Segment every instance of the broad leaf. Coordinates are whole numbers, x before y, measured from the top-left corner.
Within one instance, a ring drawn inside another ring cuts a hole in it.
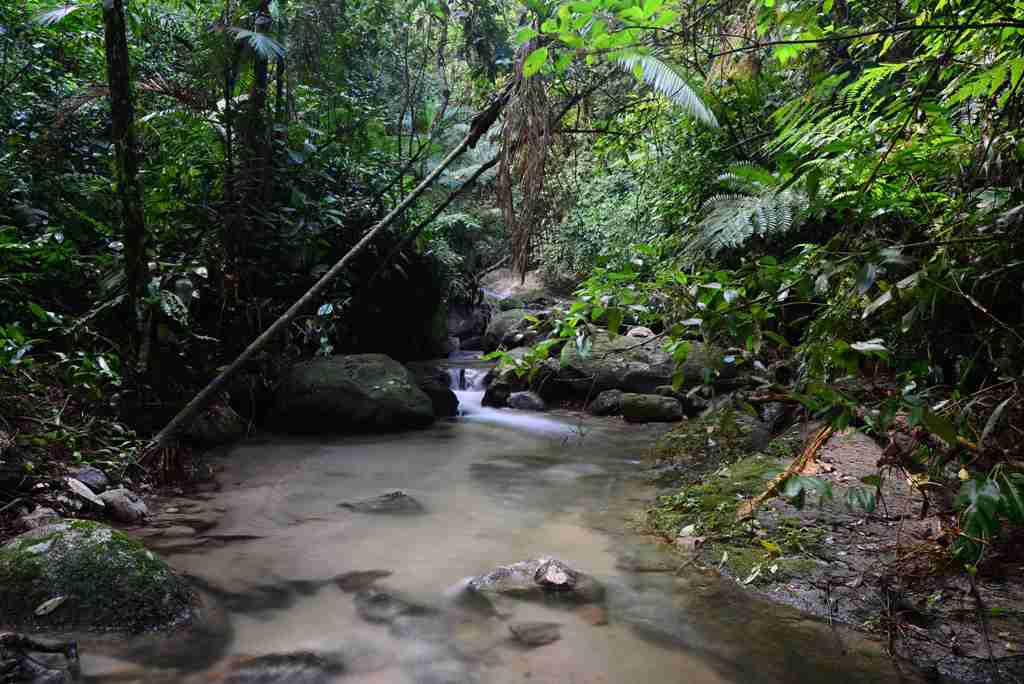
[[[718,127],[718,122],[715,116],[691,87],[667,64],[652,56],[646,55],[632,55],[617,59],[617,64],[626,71],[632,73],[639,67],[643,81],[669,99],[685,111],[691,117],[711,127]]]

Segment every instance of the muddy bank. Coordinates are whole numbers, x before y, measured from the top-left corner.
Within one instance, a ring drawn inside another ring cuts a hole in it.
[[[935,514],[922,516],[922,498],[902,471],[884,470],[878,479],[882,449],[868,436],[853,430],[824,435],[820,424],[795,425],[757,449],[742,412],[726,409],[683,423],[658,441],[652,478],[658,483],[660,496],[643,517],[645,527],[671,542],[683,562],[716,571],[746,591],[804,611],[834,624],[850,625],[880,641],[906,669],[935,680],[971,682],[1023,681],[1024,671],[1024,564],[1011,558],[980,572],[974,582],[951,557]],[[751,504],[820,435],[823,443],[794,478],[795,483],[763,501],[749,516]]]

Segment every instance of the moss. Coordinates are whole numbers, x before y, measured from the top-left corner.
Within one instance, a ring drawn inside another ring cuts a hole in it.
[[[168,566],[127,535],[91,521],[67,521],[23,535],[0,549],[0,612],[5,623],[20,628],[63,629],[79,628],[134,631],[171,626],[188,616],[194,596],[188,586],[171,572]],[[41,603],[60,596],[68,597],[67,602],[47,616],[36,616],[34,611]]]

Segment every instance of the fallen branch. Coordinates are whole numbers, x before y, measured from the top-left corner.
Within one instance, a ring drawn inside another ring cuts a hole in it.
[[[178,431],[190,423],[228,381],[254,354],[265,346],[323,293],[331,282],[343,271],[350,261],[363,251],[380,232],[389,226],[458,158],[467,150],[475,146],[497,120],[508,101],[515,81],[511,81],[501,92],[490,105],[473,119],[469,133],[403,201],[375,225],[326,273],[296,302],[242,352],[226,369],[219,374],[184,407],[153,439],[145,451],[150,452],[168,444]]]
[[[789,478],[802,472],[833,433],[834,429],[831,425],[824,425],[808,443],[801,454],[781,473],[771,480],[764,492],[739,506],[736,515],[737,521],[742,521],[750,517],[765,500],[775,495],[782,484]]]

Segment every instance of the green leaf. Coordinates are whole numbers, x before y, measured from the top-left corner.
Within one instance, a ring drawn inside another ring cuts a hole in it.
[[[1016,523],[1024,522],[1024,494],[1022,494],[1021,487],[1010,476],[1005,473],[1001,473],[999,479],[999,484],[1002,496],[1002,509],[1007,518]]]
[[[921,420],[927,429],[951,446],[956,444],[958,439],[958,433],[956,429],[950,421],[944,417],[934,412],[930,409],[925,409],[922,414]]]
[[[34,21],[45,26],[51,26],[58,23],[75,11],[80,9],[80,5],[73,3],[68,3],[61,7],[44,12],[34,17]]]
[[[523,61],[523,73],[524,77],[530,77],[538,72],[547,60],[549,51],[547,47],[543,47],[535,50]]]
[[[859,271],[856,278],[857,290],[860,295],[865,294],[872,286],[875,282],[878,271],[878,267],[875,263],[867,262]]]
[[[618,335],[618,331],[622,323],[624,312],[621,308],[614,307],[607,310],[607,323],[609,335],[613,339]]]
[[[1004,412],[1009,403],[1016,397],[1012,395],[1001,402],[992,413],[988,419],[979,440],[979,445],[984,445],[997,427]]]
[[[269,60],[279,58],[283,58],[286,54],[285,48],[272,38],[266,34],[234,27],[229,30],[235,35],[236,40],[246,42],[252,50],[262,58]]]
[[[539,35],[538,31],[532,27],[528,26],[520,29],[514,36],[514,41],[518,44],[522,44]]]
[[[631,55],[617,59],[616,63],[621,68],[632,74],[638,65],[641,70],[643,81],[666,97],[686,112],[689,116],[711,127],[718,127],[718,122],[714,115],[692,88],[668,65],[655,57],[647,55]]]

